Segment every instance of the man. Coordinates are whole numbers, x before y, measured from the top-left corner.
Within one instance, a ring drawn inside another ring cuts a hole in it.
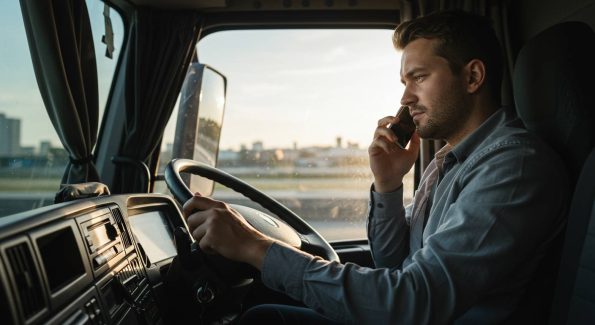
[[[387,126],[398,121],[394,116],[379,120],[369,152],[374,181],[371,191],[368,234],[376,269],[366,268],[350,264],[330,263],[280,243],[256,231],[224,203],[197,196],[189,200],[184,207],[192,234],[203,250],[250,264],[262,271],[263,282],[272,289],[284,292],[331,320],[348,323],[385,324],[466,323],[495,323],[515,320],[515,312],[540,262],[562,227],[567,200],[567,182],[560,159],[543,143],[523,129],[521,122],[499,108],[501,73],[500,47],[489,22],[480,17],[462,12],[442,12],[401,24],[394,33],[395,47],[402,49],[401,78],[405,86],[401,104],[409,107],[417,128],[406,150],[395,144],[397,139]],[[404,209],[402,201],[402,179],[418,157],[420,137],[447,141],[425,172],[412,205]],[[206,211],[189,214],[197,209]]]

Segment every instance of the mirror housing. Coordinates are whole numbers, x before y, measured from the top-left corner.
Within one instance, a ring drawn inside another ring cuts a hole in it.
[[[216,167],[220,136],[225,106],[227,81],[225,76],[211,67],[197,62],[191,62],[181,92],[172,153],[172,158],[184,158],[202,162],[212,167]],[[207,196],[212,194],[214,182],[205,178],[184,173],[183,180],[193,192],[199,192],[203,195]]]

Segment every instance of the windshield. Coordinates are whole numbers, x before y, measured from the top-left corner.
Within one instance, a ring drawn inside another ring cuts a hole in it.
[[[365,238],[365,221],[369,191],[373,179],[369,167],[367,150],[379,118],[396,113],[403,90],[399,77],[400,55],[392,46],[392,30],[259,30],[219,32],[206,37],[198,43],[199,61],[215,68],[227,77],[227,98],[217,166],[268,194],[287,206],[312,225],[329,240],[341,240]],[[212,197],[226,202],[258,207],[244,197],[222,186],[216,186]],[[167,163],[171,154],[177,111],[174,111],[163,140],[161,167]],[[413,194],[413,174],[409,173],[405,181],[405,200],[407,204]]]

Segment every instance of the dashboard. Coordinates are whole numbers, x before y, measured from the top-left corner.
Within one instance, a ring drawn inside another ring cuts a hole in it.
[[[6,217],[0,219],[0,324],[158,324],[164,322],[162,283],[162,275],[177,254],[172,233],[175,227],[184,226],[179,209],[170,197],[157,194],[116,195],[69,202],[50,206]]]

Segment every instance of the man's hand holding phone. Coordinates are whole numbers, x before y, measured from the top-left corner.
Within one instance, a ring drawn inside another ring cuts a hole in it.
[[[407,106],[402,106],[396,116],[388,116],[379,120],[374,135],[374,139],[369,147],[370,165],[375,178],[374,183],[376,192],[389,192],[394,191],[401,186],[403,177],[411,168],[415,162],[418,156],[419,146],[420,140],[417,134]]]

